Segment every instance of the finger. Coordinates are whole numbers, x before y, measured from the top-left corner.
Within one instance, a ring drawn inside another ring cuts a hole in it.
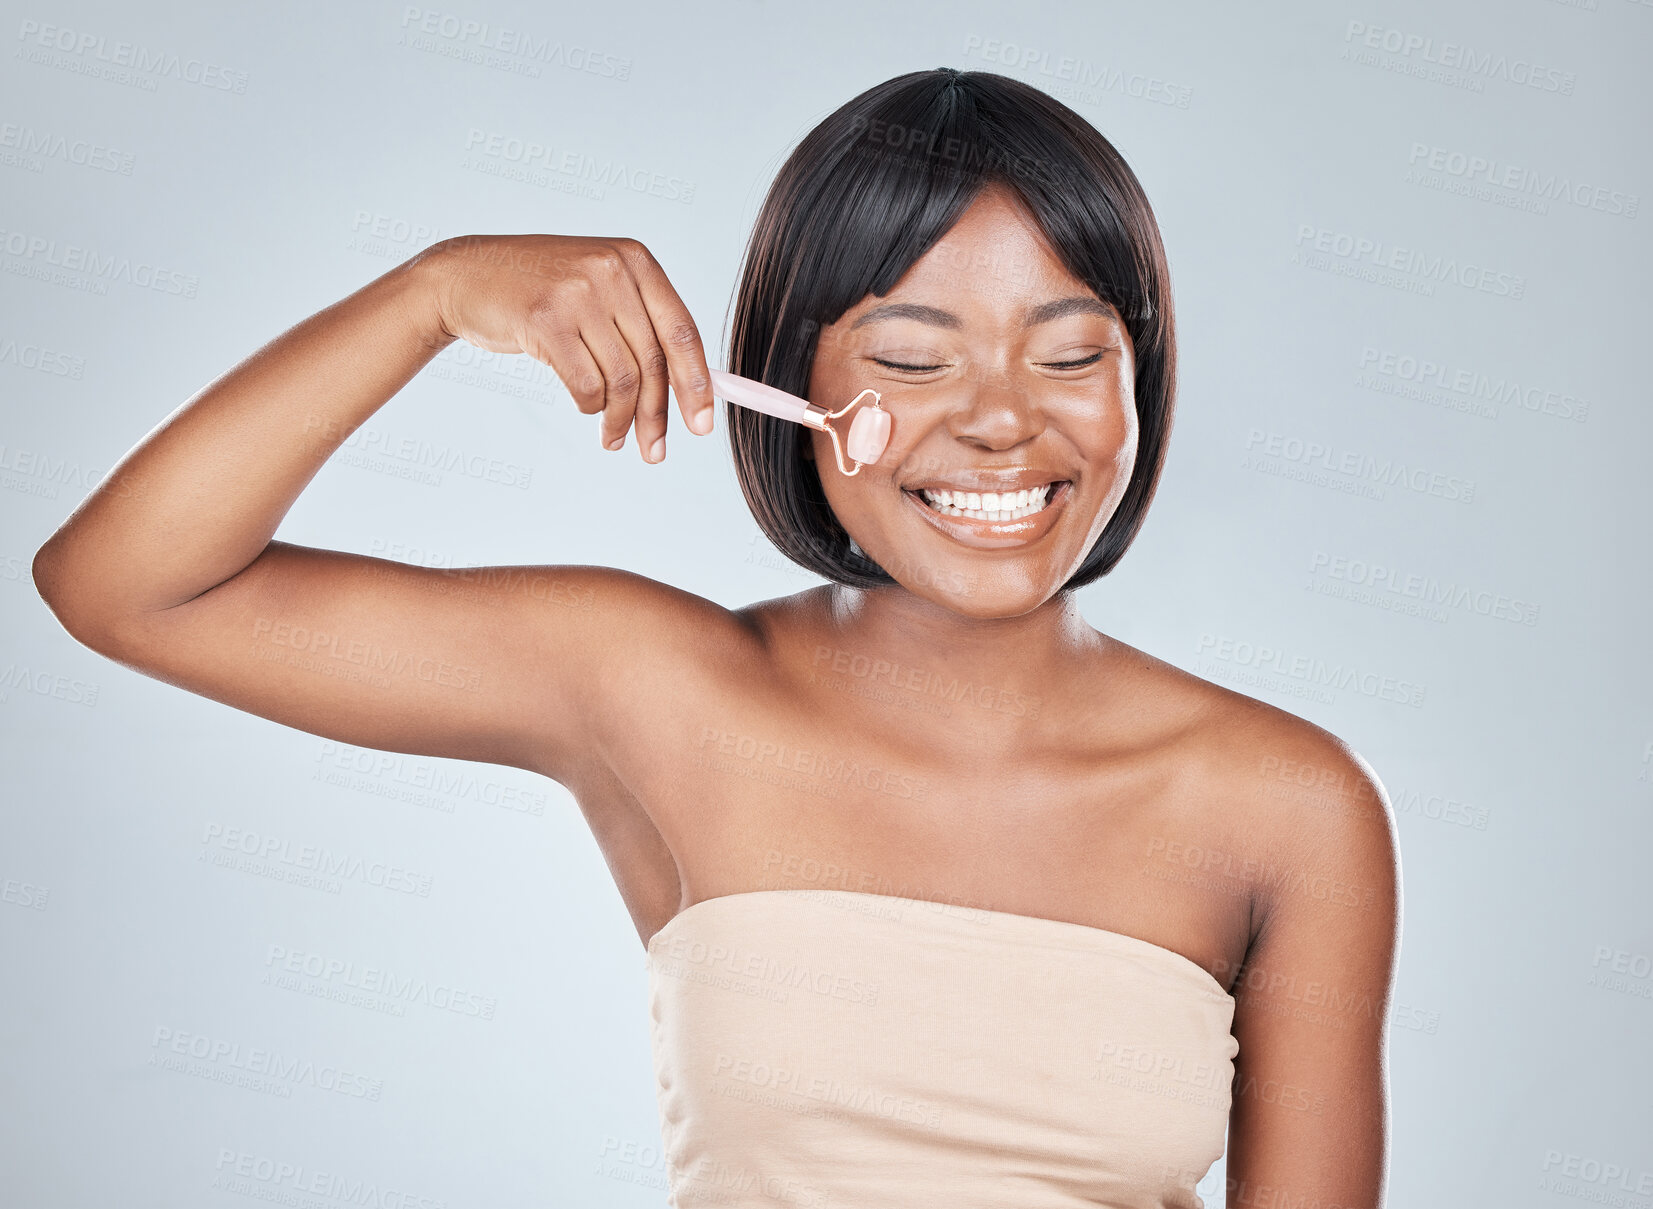
[[[627,341],[642,378],[632,425],[636,434],[639,451],[649,463],[659,463],[665,456],[666,414],[668,398],[667,357],[659,342],[641,298],[634,286],[623,291],[615,303],[615,323]]]
[[[660,346],[666,355],[669,378],[685,420],[692,431],[704,435],[712,430],[714,404],[707,360],[697,325],[661,266],[643,244],[634,241],[636,248],[626,245],[638,288]]]
[[[624,337],[611,319],[606,325],[589,330],[583,326],[580,330],[581,338],[593,356],[604,378],[604,404],[599,438],[606,449],[617,449],[622,445],[637,404],[637,394],[642,375]]]
[[[560,326],[551,332],[531,331],[522,342],[525,351],[552,368],[568,391],[578,410],[584,414],[597,414],[604,409],[605,381],[595,359],[575,328]]]

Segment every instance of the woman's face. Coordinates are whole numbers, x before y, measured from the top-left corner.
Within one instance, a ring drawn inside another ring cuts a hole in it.
[[[820,333],[808,398],[834,410],[872,386],[893,418],[890,442],[879,463],[848,477],[840,472],[827,434],[812,433],[809,447],[834,514],[859,546],[907,590],[960,614],[983,618],[1020,616],[1049,600],[1075,571],[1113,514],[1133,472],[1138,434],[1134,398],[1134,351],[1121,317],[1065,269],[1014,192],[990,183],[949,231],[881,298],[870,294]],[[960,492],[1000,493],[998,519],[956,515]],[[1003,493],[1033,489],[1025,506]],[[1042,510],[1032,511],[1044,484],[1052,484]]]

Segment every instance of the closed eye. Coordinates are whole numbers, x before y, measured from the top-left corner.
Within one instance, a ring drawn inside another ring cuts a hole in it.
[[[1078,360],[1050,363],[1046,363],[1048,368],[1069,369],[1079,368],[1096,363],[1103,357],[1104,351],[1099,352]]]
[[[945,367],[941,364],[933,365],[914,365],[890,361],[874,357],[874,362],[882,366],[899,371],[915,373],[932,371]],[[1102,351],[1082,359],[1042,364],[1049,368],[1064,369],[1077,369],[1096,363],[1104,355]]]
[[[871,358],[877,364],[891,369],[908,372],[926,372],[941,368],[941,365],[920,366],[894,362],[878,358]]]

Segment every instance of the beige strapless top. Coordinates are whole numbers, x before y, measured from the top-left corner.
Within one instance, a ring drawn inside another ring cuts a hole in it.
[[[671,1205],[823,1209],[1036,1209],[1083,1206],[1141,1209],[1204,1209],[1194,1187],[1223,1152],[1238,1041],[1230,1034],[1235,1002],[1206,970],[1179,954],[1138,938],[1069,922],[855,891],[759,890],[706,899],[677,914],[648,943],[652,1039]]]

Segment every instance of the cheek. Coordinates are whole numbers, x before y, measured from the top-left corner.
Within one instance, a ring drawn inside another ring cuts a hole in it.
[[[861,475],[847,479],[838,468],[830,439],[823,434],[812,433],[805,444],[805,456],[810,458],[822,490],[831,509],[842,518],[849,516],[859,505]]]
[[[1129,457],[1134,455],[1138,439],[1139,425],[1133,398],[1129,390],[1117,395],[1101,415],[1097,416],[1092,427],[1093,447],[1102,452],[1118,451],[1120,456]]]
[[[1122,401],[1115,399],[1103,410],[1075,420],[1065,431],[1074,453],[1088,468],[1094,486],[1117,492],[1132,474],[1138,453],[1139,426],[1134,404],[1128,396]]]
[[[886,513],[891,506],[893,480],[889,471],[878,466],[864,466],[855,476],[846,476],[839,470],[828,438],[820,436],[811,442],[816,454],[815,466],[827,504],[842,525],[854,535],[873,536],[889,522]]]
[[[1118,418],[1109,427],[1104,443],[1098,447],[1098,456],[1103,460],[1102,468],[1107,479],[1106,495],[1113,503],[1107,510],[1110,514],[1125,492],[1135,469],[1138,453],[1138,426],[1133,408],[1122,418]]]

